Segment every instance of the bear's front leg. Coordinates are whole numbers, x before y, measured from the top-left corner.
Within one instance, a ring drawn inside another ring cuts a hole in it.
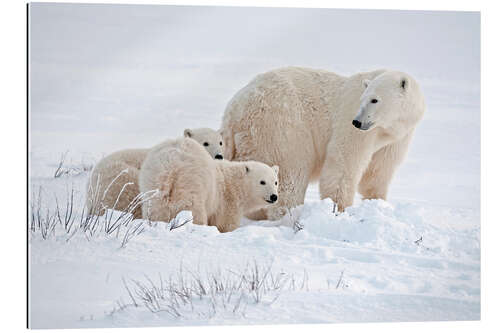
[[[238,228],[239,227],[239,223],[234,223],[232,224],[227,224],[219,226],[217,226],[219,232],[223,233],[227,232],[231,232]]]
[[[369,164],[362,177],[358,186],[358,192],[362,195],[364,199],[381,199],[386,200],[390,183],[396,170],[405,158],[408,148],[410,142],[413,134],[413,130],[400,140],[383,147],[374,153]]]
[[[240,214],[226,210],[225,212],[218,214],[215,218],[215,224],[219,231],[220,232],[222,233],[234,231],[236,229],[240,226],[240,221],[242,217],[242,214]]]
[[[356,191],[364,169],[366,168],[368,158],[361,156],[356,156],[359,158],[350,158],[346,157],[342,158],[342,155],[338,154],[338,155],[327,157],[320,175],[319,184],[321,199],[330,198],[337,204],[340,212],[344,211],[346,207],[352,206]]]
[[[336,203],[340,212],[343,212],[345,208],[352,205],[354,198],[355,194],[356,182],[353,178],[348,176],[344,174],[340,174],[332,172],[328,170],[322,173],[320,177],[319,187],[320,191],[320,195],[321,199],[330,198]]]

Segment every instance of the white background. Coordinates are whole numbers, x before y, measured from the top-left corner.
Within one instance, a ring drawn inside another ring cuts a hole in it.
[[[14,229],[4,228],[3,255],[7,254],[9,261],[2,260],[5,271],[1,278],[9,278],[1,285],[10,291],[9,295],[12,300],[5,299],[1,304],[6,307],[3,312],[13,322],[12,327],[22,327],[25,322],[25,276],[22,272],[25,268],[25,220],[19,218],[26,209],[25,202],[25,158],[25,136],[26,132],[25,93],[25,8],[21,2],[11,2],[9,8],[2,8],[3,15],[8,16],[1,21],[6,25],[2,30],[2,41],[9,40],[4,46],[2,66],[3,110],[4,117],[3,128],[4,165],[9,161],[9,169],[4,171],[7,181],[4,187],[2,202],[8,215],[4,217],[4,222],[17,225],[15,236],[6,232]],[[494,8],[483,7],[479,5],[466,7],[462,2],[455,2],[452,8],[436,6],[433,2],[420,1],[418,6],[402,7],[401,3],[386,1],[379,1],[379,7],[372,7],[368,2],[352,1],[344,3],[340,2],[334,4],[336,8],[364,8],[478,10],[482,10],[482,97],[482,231],[483,257],[482,266],[483,272],[494,273],[495,259],[495,231],[498,215],[495,211],[495,189],[498,179],[494,172],[499,169],[495,152],[497,139],[495,126],[498,118],[494,102],[497,94],[494,90],[497,68],[495,63],[499,58],[495,38],[493,34],[496,17],[490,17],[494,12]],[[455,331],[470,330],[479,326],[485,328],[483,323],[495,320],[496,307],[489,303],[498,293],[493,292],[498,280],[483,273],[482,294],[483,319],[481,323],[457,323],[379,324],[370,326],[369,329],[394,330],[408,330],[413,331],[432,328],[437,329],[447,328]],[[293,6],[304,6],[305,4],[291,1],[283,2],[276,1],[272,5]],[[307,3],[307,7],[329,7],[326,2],[315,1]],[[367,329],[366,325],[351,325],[341,325],[340,329]],[[212,2],[192,2],[188,4],[212,4],[229,5],[237,2]],[[237,5],[263,5],[256,1],[239,1]],[[333,326],[324,326],[325,332]],[[17,309],[16,316],[13,315],[13,309]],[[491,259],[489,265],[483,261]],[[202,328],[212,330],[221,328]],[[5,59],[6,54],[11,58]],[[160,2],[174,4],[174,2]],[[228,327],[221,329],[233,329]]]

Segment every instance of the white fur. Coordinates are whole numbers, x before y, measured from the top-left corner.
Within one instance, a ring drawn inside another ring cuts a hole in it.
[[[153,199],[143,206],[143,216],[147,216],[151,221],[171,221],[180,211],[188,210],[192,211],[194,223],[202,225],[215,225],[222,232],[232,231],[238,227],[243,214],[271,205],[266,200],[278,193],[278,167],[270,167],[262,163],[253,161],[241,162],[234,162],[213,160],[199,144],[188,138],[183,138],[156,146],[148,154],[142,166],[139,178],[140,190],[143,192],[157,190],[158,194]]]
[[[87,187],[87,206],[91,214],[102,215],[107,208],[113,208],[121,211],[125,211],[132,201],[140,194],[138,182],[140,169],[143,162],[150,149],[126,149],[111,154],[105,157],[97,163],[92,172]],[[187,129],[183,132],[185,137],[190,137],[202,145],[206,143],[209,145],[204,147],[206,151],[214,158],[218,155],[223,156],[223,145],[222,138],[219,132],[208,128],[199,128],[197,129]],[[133,212],[135,218],[142,218],[141,207],[139,204]]]
[[[224,150],[223,141],[220,132],[213,130],[209,128],[200,128],[196,129],[184,129],[184,137],[188,137],[196,141],[205,148],[206,151],[210,154],[212,158],[218,158],[222,159]]]
[[[263,212],[253,214],[248,217],[259,219],[265,218],[276,219],[285,214],[286,208],[302,204],[308,183],[319,178],[321,198],[330,197],[339,205],[340,211],[351,204],[357,189],[366,198],[386,198],[388,187],[395,169],[402,162],[416,125],[423,115],[425,108],[424,99],[416,81],[405,73],[387,70],[378,70],[345,77],[327,71],[293,67],[288,67],[275,70],[259,75],[235,95],[226,108],[222,124],[222,133],[226,146],[225,157],[232,160],[258,160],[270,165],[276,164],[280,166],[280,198],[279,203]],[[368,130],[356,129],[352,123],[355,118],[360,121],[373,123]],[[371,105],[370,100],[378,98],[378,103]],[[405,89],[400,85],[405,79]]]

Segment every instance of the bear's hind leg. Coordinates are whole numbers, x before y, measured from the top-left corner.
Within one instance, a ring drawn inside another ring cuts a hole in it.
[[[290,209],[303,204],[304,202],[305,195],[309,181],[310,168],[306,168],[297,170],[282,170],[285,168],[280,168],[279,175],[280,180],[278,194],[278,202],[271,206],[264,208],[268,220],[278,220],[287,214]]]
[[[191,209],[193,217],[193,223],[199,225],[208,225],[208,218],[207,213],[204,202],[200,200],[195,200],[192,205],[192,209]]]
[[[88,190],[87,197],[87,205],[92,214],[102,215],[106,209],[114,209],[120,211],[125,211],[130,208],[132,202],[140,192],[139,190],[138,179],[139,170],[131,166],[124,163],[120,163],[108,168],[112,170],[118,170],[114,173],[106,174],[105,169],[102,173],[92,174],[91,183]],[[140,204],[131,211],[135,218],[140,218],[142,217]]]
[[[131,166],[128,173],[129,183],[127,186],[129,187],[126,195],[123,199],[125,204],[128,205],[123,209],[129,209],[133,215],[135,219],[142,219],[142,205],[140,202],[141,198],[139,197],[140,193],[139,184],[139,174],[140,170]],[[122,198],[119,199],[122,200]]]

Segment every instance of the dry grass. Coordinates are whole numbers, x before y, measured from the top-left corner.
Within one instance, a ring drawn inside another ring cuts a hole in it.
[[[43,240],[56,236],[65,236],[66,241],[70,241],[76,234],[81,233],[89,240],[99,235],[106,235],[121,238],[121,247],[125,247],[129,241],[143,232],[146,224],[145,221],[134,220],[133,211],[141,204],[153,197],[151,193],[141,193],[130,203],[125,211],[116,211],[108,208],[102,216],[96,215],[94,209],[87,209],[84,204],[80,209],[76,205],[75,190],[72,185],[66,192],[66,196],[61,204],[58,198],[55,196],[55,208],[49,209],[50,203],[41,185],[38,191],[34,191],[30,203],[30,215],[31,219],[29,229],[32,235],[40,235]],[[95,196],[91,195],[90,202],[90,207],[96,207],[98,204],[93,201],[99,199]]]
[[[194,315],[204,318],[211,318],[219,312],[241,316],[245,316],[245,310],[249,304],[265,303],[269,305],[275,302],[283,290],[301,290],[308,289],[308,278],[305,270],[302,278],[297,281],[293,275],[282,272],[276,272],[272,270],[272,264],[260,265],[255,261],[241,270],[216,270],[203,274],[186,270],[181,265],[177,274],[164,278],[160,275],[155,279],[145,276],[143,281],[132,279],[128,282],[123,278],[124,286],[131,300],[129,304],[117,303],[119,307],[112,310],[111,314],[127,307],[138,307],[143,306],[153,313],[165,313],[174,318],[188,317]]]
[[[300,231],[304,228],[303,224],[300,221],[300,214],[294,213],[293,209],[287,208],[287,215],[290,220],[293,231],[296,233]]]
[[[72,176],[81,174],[87,172],[91,171],[93,167],[93,163],[87,163],[82,159],[79,164],[71,166],[65,165],[67,157],[68,151],[62,154],[57,165],[56,169],[54,173],[54,178],[59,178],[63,176]]]

